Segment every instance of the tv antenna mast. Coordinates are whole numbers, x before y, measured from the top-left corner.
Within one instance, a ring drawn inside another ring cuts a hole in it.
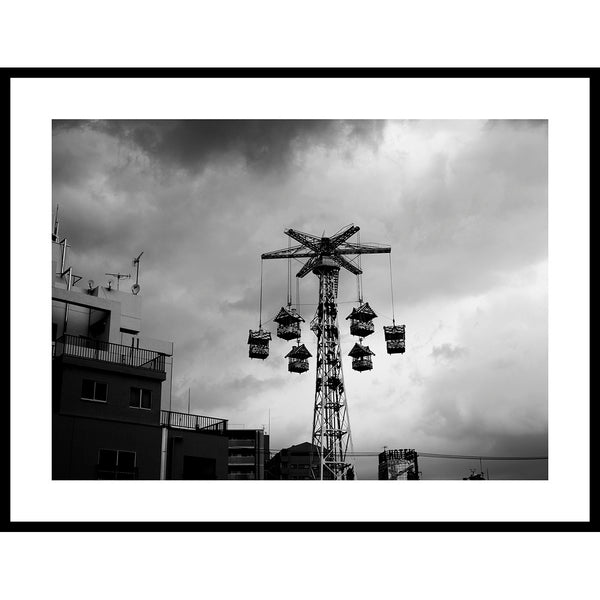
[[[131,274],[112,273],[105,273],[105,275],[111,276],[116,278],[117,280],[117,290],[119,290],[119,285],[120,279],[124,279],[131,278]]]
[[[391,253],[390,245],[351,243],[347,240],[361,229],[351,223],[330,237],[317,236],[292,229],[283,230],[285,234],[300,243],[294,246],[262,254],[260,259],[308,259],[296,275],[299,280],[312,271],[319,278],[319,298],[318,307],[310,327],[317,338],[317,355],[316,382],[312,434],[312,444],[317,450],[319,458],[318,473],[312,468],[312,477],[319,479],[354,479],[351,465],[346,462],[346,454],[351,441],[350,429],[343,377],[338,322],[337,298],[340,267],[359,277],[363,271],[353,262],[363,254]],[[372,318],[378,316],[364,303],[347,318],[352,318],[351,333],[363,337],[373,332]],[[372,369],[371,350],[361,344],[356,344],[349,355],[353,357],[352,368],[359,371]],[[291,355],[296,350],[296,346],[290,356],[290,367],[296,358]],[[251,332],[250,344],[253,340],[252,335],[259,332]],[[345,257],[355,255],[350,261]],[[353,332],[352,327],[359,328]],[[402,339],[402,353],[404,348]]]
[[[133,294],[137,295],[141,289],[139,283],[139,267],[140,259],[143,254],[143,250],[137,257],[133,259],[132,264],[132,266],[136,267],[136,278],[135,283],[132,287],[131,289]]]
[[[55,217],[53,230],[52,237],[52,241],[57,242],[59,242],[59,234],[58,236],[59,228],[59,220],[58,218],[59,206],[57,203],[56,208]]]

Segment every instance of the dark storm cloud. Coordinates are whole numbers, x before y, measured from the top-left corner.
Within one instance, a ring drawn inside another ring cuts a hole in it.
[[[490,130],[497,127],[509,126],[513,128],[543,128],[547,130],[548,120],[544,119],[509,119],[497,120],[493,119],[487,121],[485,124],[485,128]]]
[[[274,171],[286,167],[298,153],[309,147],[321,146],[327,149],[339,148],[351,153],[353,147],[359,144],[366,144],[375,149],[383,136],[385,121],[372,120],[228,120],[190,121],[184,120],[140,121],[113,120],[109,121],[54,121],[55,132],[72,128],[91,129],[117,138],[138,148],[164,167],[180,168],[190,172],[199,172],[211,161],[226,157],[241,157],[250,168],[262,171]]]
[[[548,433],[547,426],[538,432],[533,432],[523,435],[508,433],[499,433],[490,441],[488,453],[493,456],[535,456],[542,457],[548,455]]]
[[[421,409],[418,425],[419,430],[427,435],[434,434],[445,440],[446,445],[461,446],[463,451],[498,452],[513,454],[532,436],[543,436],[547,426],[547,383],[545,371],[539,360],[529,364],[523,361],[512,370],[510,379],[485,359],[459,370],[450,365],[446,368],[440,367],[425,383],[426,392]],[[512,438],[512,446],[502,440]]]

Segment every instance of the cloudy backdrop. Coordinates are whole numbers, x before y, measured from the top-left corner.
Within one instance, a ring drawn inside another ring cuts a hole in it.
[[[378,453],[386,446],[430,453],[506,456],[547,455],[547,242],[548,131],[546,121],[293,121],[55,121],[53,129],[53,207],[60,205],[60,232],[71,244],[70,264],[83,281],[107,282],[106,272],[134,273],[130,260],[143,251],[140,269],[143,336],[174,341],[174,371],[171,410],[187,411],[189,396],[192,412],[228,419],[231,426],[270,427],[273,450],[311,439],[314,384],[314,358],[308,374],[288,374],[285,356],[292,344],[274,337],[267,361],[248,359],[247,330],[259,326],[260,254],[288,246],[283,230],[290,227],[318,235],[332,234],[352,222],[360,227],[360,241],[391,244],[391,274],[388,254],[362,257],[364,297],[379,316],[368,344],[375,353],[373,372],[354,373],[347,358],[344,369],[354,450]],[[262,320],[267,328],[287,297],[287,261],[264,261]],[[491,478],[547,478],[547,461],[486,461]],[[356,304],[356,278],[344,270],[340,277],[339,301],[342,351],[345,356],[354,343],[344,318]],[[461,479],[480,461],[424,459],[419,463],[425,479]],[[406,326],[406,354],[386,355],[382,326],[391,324],[392,315]],[[300,311],[308,323],[316,311],[317,279],[311,273],[300,282]],[[377,478],[377,458],[356,458],[359,478]],[[305,325],[302,339],[314,356],[316,338]]]

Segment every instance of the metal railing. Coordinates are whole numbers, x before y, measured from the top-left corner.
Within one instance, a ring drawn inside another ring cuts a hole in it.
[[[256,457],[252,455],[250,456],[244,456],[230,455],[228,459],[228,464],[233,465],[256,465]]]
[[[240,440],[238,439],[229,439],[229,447],[233,449],[234,448],[254,448],[256,444],[255,439]]]
[[[112,343],[75,335],[65,334],[55,341],[54,356],[61,355],[106,362],[164,373],[166,355],[160,352]]]
[[[219,434],[223,434],[227,429],[227,420],[211,417],[199,415],[161,410],[160,421],[161,425],[175,428],[191,430],[200,430],[204,432],[210,432]]]

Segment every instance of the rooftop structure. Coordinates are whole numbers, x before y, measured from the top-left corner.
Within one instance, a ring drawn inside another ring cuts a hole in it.
[[[69,242],[58,237],[58,224],[56,221],[52,239],[52,469],[53,479],[131,479],[158,479],[161,475],[161,409],[169,405],[173,347],[171,342],[146,339],[141,336],[141,301],[139,283],[127,291],[116,290],[112,284],[97,285],[91,280],[81,287],[82,276],[76,275],[69,263]]]
[[[379,480],[416,480],[420,479],[420,475],[418,465],[418,453],[413,449],[396,449],[392,450],[386,450],[379,454]]]

